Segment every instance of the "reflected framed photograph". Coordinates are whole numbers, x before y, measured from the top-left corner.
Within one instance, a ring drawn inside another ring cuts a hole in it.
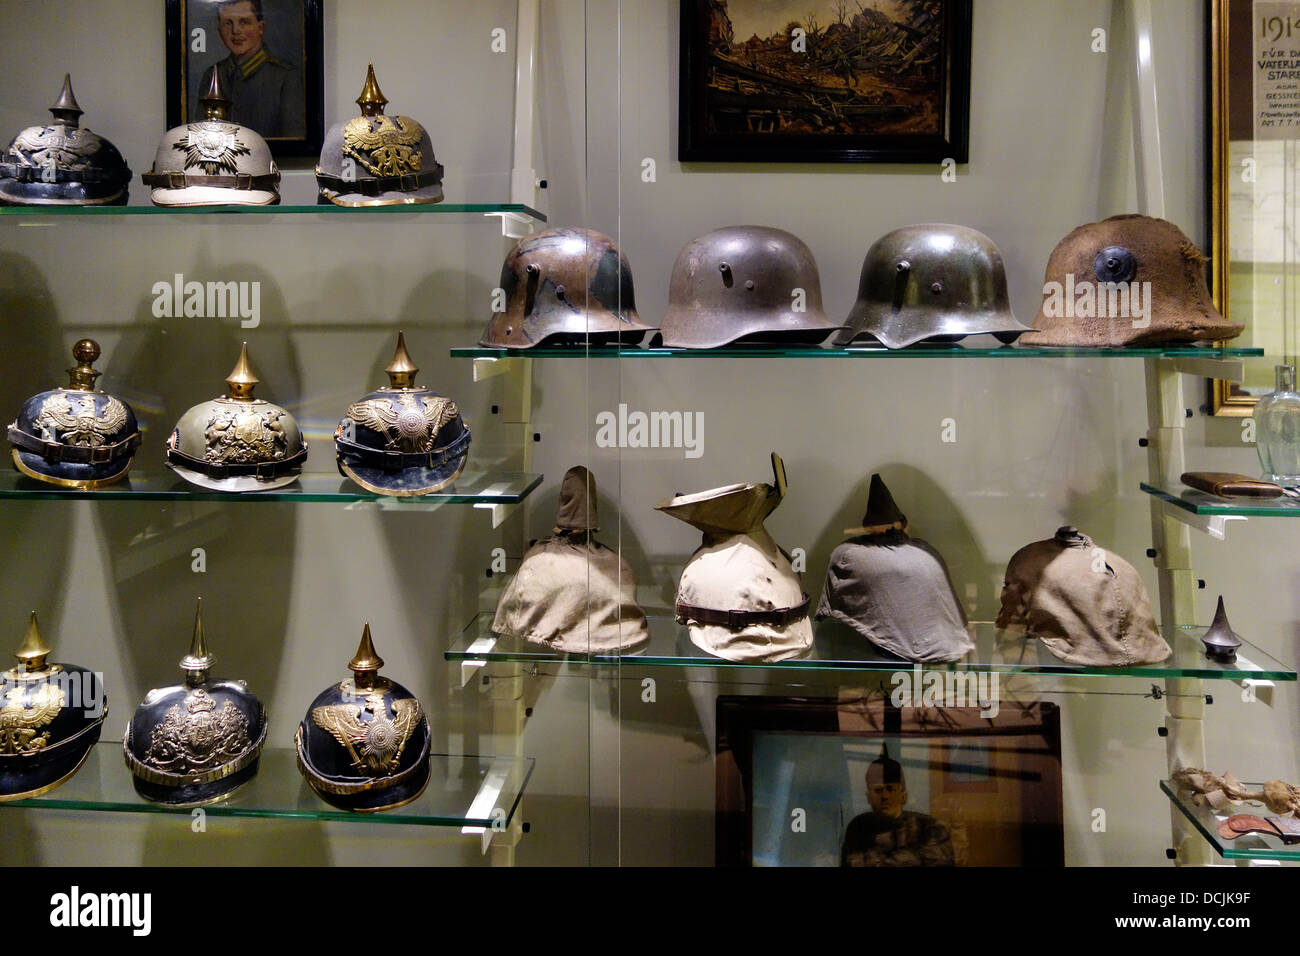
[[[678,158],[682,161],[939,163],[948,158],[963,164],[968,156],[972,0],[681,0]]]
[[[318,156],[323,138],[323,61],[322,0],[166,0],[167,66],[167,127],[172,128],[204,118],[202,98],[215,71],[219,72],[223,90],[231,102],[229,118],[262,134],[276,157]]]
[[[716,863],[721,866],[842,866],[847,867],[1064,866],[1064,842],[1060,715],[1055,703],[1001,701],[998,707],[894,707],[883,692],[830,698],[723,696],[717,702],[716,778]]]

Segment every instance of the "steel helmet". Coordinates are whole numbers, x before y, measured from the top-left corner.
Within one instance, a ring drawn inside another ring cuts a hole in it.
[[[731,226],[711,232],[688,242],[679,253],[672,272],[668,309],[663,321],[663,343],[666,347],[704,349],[734,344],[818,344],[840,325],[830,321],[823,312],[819,274],[812,252],[800,239],[783,230],[762,226]]]

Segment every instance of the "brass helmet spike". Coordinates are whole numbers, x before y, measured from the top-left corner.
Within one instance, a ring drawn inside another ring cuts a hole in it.
[[[371,685],[380,668],[384,666],[384,662],[375,651],[371,637],[370,626],[367,621],[356,652],[347,665],[355,676],[355,682],[357,687],[367,687]]]
[[[202,619],[202,602],[200,596],[196,603],[196,614],[190,650],[180,661],[180,666],[186,673],[187,684],[200,684],[207,680],[207,674],[217,659],[207,648]]]
[[[393,359],[389,366],[385,370],[388,375],[391,389],[408,389],[414,387],[414,381],[419,369],[413,362],[406,349],[403,332],[399,330],[399,335]]]
[[[35,611],[32,611],[29,620],[23,639],[15,655],[24,671],[39,671],[45,668],[47,656],[51,653],[51,649],[45,642],[40,632]]]
[[[70,80],[70,74],[65,73],[62,89],[57,100],[49,109],[56,121],[70,127],[78,127],[80,115],[84,112],[79,106],[74,94]]]
[[[227,119],[231,102],[224,92],[220,80],[220,70],[214,67],[212,73],[212,77],[208,88],[201,99],[205,109],[205,120],[222,120]]]
[[[69,388],[79,390],[94,390],[95,382],[101,373],[92,368],[92,363],[98,359],[101,353],[99,344],[91,339],[81,339],[75,343],[72,349],[72,354],[77,364],[74,368],[66,370],[69,377]]]
[[[252,371],[248,358],[247,342],[243,342],[241,348],[241,352],[235,367],[225,380],[228,386],[228,397],[233,399],[250,400],[253,396],[253,390],[260,381]]]
[[[367,117],[384,114],[384,108],[388,102],[377,84],[372,63],[368,65],[366,80],[361,93],[356,102],[361,109],[362,115]]]

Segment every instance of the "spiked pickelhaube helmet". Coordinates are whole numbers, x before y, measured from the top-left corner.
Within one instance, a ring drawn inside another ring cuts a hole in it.
[[[134,412],[128,404],[94,387],[100,373],[91,366],[101,353],[97,342],[84,338],[73,345],[74,368],[68,369],[69,386],[42,392],[28,399],[7,432],[15,468],[28,477],[64,487],[87,489],[103,486],[125,477],[141,440]]]
[[[235,367],[226,380],[228,391],[223,397],[200,403],[184,413],[167,440],[165,453],[166,465],[191,484],[214,490],[235,492],[273,490],[295,481],[307,456],[307,445],[293,416],[282,407],[253,397],[253,390],[260,380],[252,373],[245,342]]]
[[[479,343],[486,347],[524,349],[544,345],[599,345],[641,338],[654,328],[641,321],[635,306],[632,274],[627,260],[611,238],[593,230],[578,228],[551,228],[522,238],[502,265],[500,287],[505,297],[503,310],[494,313]]]
[[[999,250],[988,236],[970,227],[947,224],[920,224],[897,229],[878,239],[868,251],[863,262],[857,299],[845,323],[847,329],[835,338],[836,344],[845,345],[860,338],[876,341],[894,350],[923,342],[955,342],[968,336],[990,333],[1005,344],[1030,330],[1016,319],[1010,305],[1004,264]]]
[[[222,800],[256,774],[267,731],[267,721],[262,702],[248,690],[245,681],[213,679],[208,675],[216,660],[206,643],[200,600],[189,651],[180,661],[185,683],[150,691],[135,711],[123,739],[125,761],[132,774],[137,792],[147,800],[177,806],[199,806]]]
[[[392,496],[412,496],[433,493],[453,483],[465,467],[471,437],[455,402],[415,383],[418,371],[405,348],[404,336],[400,331],[394,356],[386,370],[390,386],[376,390],[353,403],[335,430],[335,446],[339,471],[369,491]]]
[[[80,666],[46,661],[51,651],[40,633],[36,613],[32,613],[23,639],[16,652],[17,665],[0,673],[0,694],[3,698],[3,718],[0,722],[0,801],[12,801],[36,796],[54,789],[77,772],[98,740],[107,711],[107,701],[97,674]]]
[[[265,139],[258,132],[227,119],[230,103],[221,86],[220,70],[213,70],[210,84],[202,99],[205,111],[205,119],[170,129],[161,139],[151,171],[142,175],[143,184],[151,187],[151,201],[158,206],[266,205],[279,203],[280,173]]]
[[[69,75],[65,74],[62,90],[56,102],[49,108],[53,118],[48,125],[29,127],[18,133],[0,156],[0,205],[126,205],[132,173],[121,154],[111,142],[79,124],[83,111],[76,101]]]
[[[328,803],[355,812],[373,812],[398,807],[418,798],[427,784],[429,775],[430,728],[421,704],[406,688],[378,673],[384,662],[375,651],[367,623],[356,653],[347,665],[354,675],[330,686],[314,699],[296,733],[298,766],[307,783]]]
[[[386,99],[378,86],[373,68],[370,64],[362,92],[356,101],[361,110],[360,116],[333,125],[326,134],[316,171],[320,202],[352,207],[400,204],[437,203],[443,199],[443,166],[437,162],[429,135],[422,125],[409,116],[385,116]]]
[[[750,225],[721,228],[688,242],[679,253],[672,272],[668,308],[661,327],[664,346],[703,349],[742,344],[816,345],[841,326],[824,315],[818,269],[810,249],[796,236],[777,228]]]

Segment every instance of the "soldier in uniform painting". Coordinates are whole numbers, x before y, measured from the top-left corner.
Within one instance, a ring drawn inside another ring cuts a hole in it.
[[[949,829],[929,815],[904,809],[907,795],[901,764],[889,757],[887,748],[882,746],[881,755],[869,765],[865,775],[868,800],[872,810],[855,817],[848,826],[842,846],[841,866],[954,866],[954,852]]]
[[[227,0],[218,4],[219,36],[231,55],[206,69],[198,89],[208,89],[213,70],[220,70],[222,86],[231,102],[229,115],[232,120],[255,130],[265,137],[282,138],[300,138],[306,135],[305,103],[301,72],[294,65],[271,54],[263,44],[265,29],[262,0]],[[196,99],[191,106],[191,123],[202,119],[202,104]]]

